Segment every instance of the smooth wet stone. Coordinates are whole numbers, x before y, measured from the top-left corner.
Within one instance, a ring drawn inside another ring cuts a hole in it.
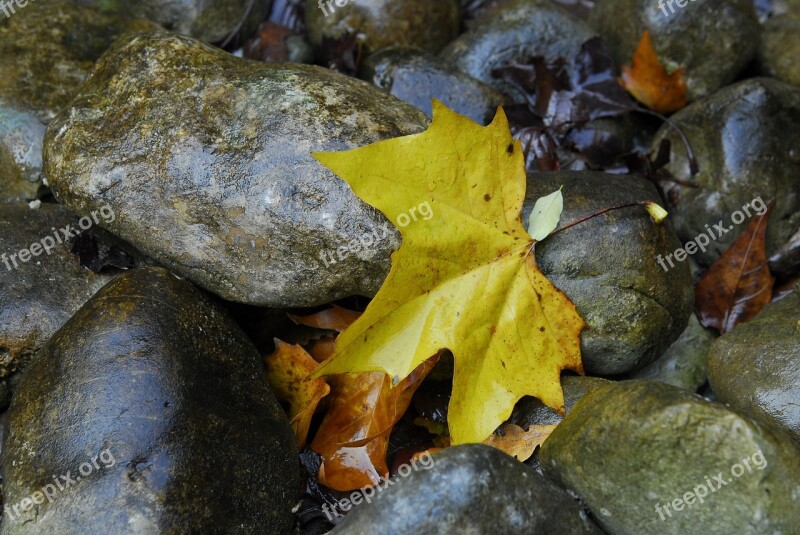
[[[800,442],[800,295],[798,286],[793,293],[767,307],[752,321],[741,324],[718,339],[711,347],[708,353],[709,382],[713,391],[719,400],[753,416],[787,430]]]
[[[415,533],[430,535],[448,535],[458,533],[493,535],[500,533],[546,533],[601,534],[600,530],[581,510],[578,502],[561,489],[543,479],[540,474],[497,449],[483,445],[463,445],[445,449],[431,457],[426,465],[418,462],[418,469],[375,495],[371,502],[356,506],[334,530],[332,534],[351,535],[403,535]]]
[[[502,94],[485,84],[459,71],[443,61],[422,51],[409,48],[389,48],[368,57],[365,61],[359,74],[361,78],[371,82],[398,98],[413,105],[431,117],[432,111],[432,98],[442,102],[449,108],[481,124],[489,124],[494,117],[498,108],[504,101]]]
[[[707,401],[697,395],[663,383],[648,381],[624,381],[596,390],[584,396],[544,443],[540,452],[541,466],[546,476],[583,499],[600,525],[609,533],[620,535],[703,533],[709,535],[794,533],[800,522],[800,449],[788,434],[763,425],[720,404]]]
[[[268,16],[272,0],[147,0],[80,0],[86,3],[91,3],[109,11],[131,17],[143,18],[157,23],[173,32],[193,37],[209,43],[216,43],[223,40],[238,29],[238,33],[245,38],[254,32],[259,25]]]
[[[508,4],[481,23],[452,41],[439,55],[442,61],[520,101],[522,97],[503,81],[492,76],[492,70],[514,63],[525,63],[535,56],[543,56],[550,62],[560,58],[571,60],[579,51],[582,44],[595,35],[588,25],[558,6],[545,0],[519,0]]]
[[[354,294],[374,295],[389,271],[389,254],[399,246],[399,234],[381,214],[358,199],[347,184],[312,158],[311,152],[344,150],[424,130],[428,120],[421,112],[367,83],[315,66],[249,62],[185,37],[162,34],[142,34],[119,40],[99,62],[83,93],[49,126],[45,146],[47,177],[57,199],[81,213],[107,203],[119,215],[107,228],[169,268],[228,300],[267,306],[312,306]]]
[[[305,0],[305,13],[309,40],[314,47],[327,46],[351,36],[357,36],[370,52],[376,52],[384,48],[395,46],[410,46],[436,54],[450,41],[458,35],[460,23],[460,9],[458,0],[326,0],[321,3],[317,0]]]
[[[160,267],[132,270],[103,288],[67,322],[36,356],[21,380],[9,411],[8,433],[2,462],[5,512],[0,533],[185,533],[206,531],[211,525],[219,532],[286,534],[292,526],[292,509],[300,483],[295,440],[282,409],[267,386],[259,354],[239,327],[204,292]],[[22,512],[22,500],[53,483],[53,475],[69,474],[82,480]],[[92,466],[91,460],[106,450],[105,461]]]
[[[42,158],[42,142],[46,125],[61,108],[65,106],[88,74],[94,62],[118,36],[127,31],[140,31],[153,29],[157,25],[141,20],[133,20],[102,13],[97,9],[65,0],[41,1],[30,1],[25,7],[18,7],[11,17],[0,16],[0,122],[0,202],[17,202],[36,198],[41,186]]]
[[[705,251],[699,250],[692,257],[702,265],[709,265],[721,255],[755,216],[756,209],[750,209],[751,216],[735,227],[731,218],[746,205],[759,196],[764,202],[775,201],[767,229],[767,250],[769,256],[800,228],[800,88],[771,78],[755,78],[729,86],[675,114],[671,119],[685,134],[694,151],[699,167],[699,173],[693,177],[690,172],[685,148],[675,131],[664,125],[654,139],[652,147],[657,148],[663,138],[670,139],[672,148],[671,162],[666,168],[679,179],[697,184],[695,188],[665,183],[671,218],[681,241],[687,242],[710,230],[716,235],[722,232],[713,228],[719,221],[727,232],[718,239],[711,240]]]
[[[758,56],[760,63],[766,74],[776,77],[792,84],[800,86],[800,63],[797,59],[800,54],[800,5],[796,2],[788,12],[772,17],[764,23]]]
[[[0,380],[6,387],[0,398],[0,408],[7,406],[9,399],[8,383],[16,373],[24,369],[36,351],[97,291],[120,272],[116,270],[94,273],[81,266],[76,255],[71,254],[64,235],[80,229],[76,223],[79,219],[64,206],[53,204],[43,204],[37,209],[30,209],[27,204],[0,204]],[[18,255],[22,249],[39,253],[35,256],[23,253],[27,261],[23,262]],[[98,221],[110,218],[112,214],[98,214]],[[33,251],[32,244],[39,244]],[[70,229],[62,232],[69,225]]]
[[[680,245],[668,222],[656,226],[643,207],[635,206],[606,213],[551,236],[536,245],[536,260],[543,273],[571,299],[590,327],[581,334],[582,359],[585,371],[592,375],[611,375],[624,373],[645,365],[661,355],[686,327],[693,306],[693,290],[688,266],[684,264],[664,272],[655,259]],[[564,210],[559,221],[562,226],[607,208],[640,201],[659,201],[659,195],[651,183],[639,177],[590,172],[561,171],[552,173],[529,173],[525,204],[521,219],[526,222],[536,200],[559,189],[563,184]]]
[[[509,421],[525,429],[533,425],[558,425],[564,417],[535,398],[527,396],[517,403]],[[579,400],[588,393],[599,388],[609,385],[611,381],[597,377],[579,376],[570,376],[566,375],[561,377],[561,383],[563,391],[565,411],[567,415]]]
[[[698,390],[707,380],[706,353],[716,337],[712,331],[701,326],[695,315],[691,314],[688,325],[682,334],[664,353],[658,360],[630,375],[630,379],[648,379],[662,382],[694,392]]]
[[[688,97],[690,101],[709,95],[730,82],[744,69],[756,53],[761,29],[751,0],[685,0],[686,6],[681,8],[675,1],[659,0],[615,0],[597,3],[590,19],[593,26],[605,40],[619,65],[631,65],[632,57],[645,30],[649,31],[658,58],[670,74],[680,67],[684,69]]]

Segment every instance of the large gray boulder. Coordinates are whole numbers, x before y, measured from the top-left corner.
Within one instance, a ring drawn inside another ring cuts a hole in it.
[[[540,452],[541,465],[545,475],[561,486],[578,494],[590,508],[597,522],[609,533],[620,535],[703,533],[710,535],[795,533],[800,522],[800,449],[788,434],[760,424],[720,404],[707,401],[697,395],[664,383],[647,381],[623,381],[595,390],[583,397],[544,443]]]
[[[672,148],[671,161],[667,168],[676,178],[696,185],[692,187],[665,183],[672,219],[679,237],[685,243],[711,231],[714,239],[704,239],[710,245],[694,253],[694,259],[702,265],[709,265],[724,252],[758,212],[766,209],[766,203],[774,199],[774,206],[767,229],[767,247],[768,255],[784,244],[800,225],[800,109],[800,88],[771,78],[754,78],[724,88],[714,94],[683,109],[671,118],[677,128],[684,132],[695,154],[700,172],[692,176],[685,147],[673,128],[665,124],[656,135],[652,147],[656,149],[664,138],[670,140]],[[746,216],[739,219],[738,212]]]
[[[45,147],[46,173],[57,199],[81,213],[108,204],[118,216],[107,228],[170,268],[229,300],[268,306],[311,306],[354,294],[373,295],[389,271],[389,255],[399,244],[399,234],[378,211],[359,201],[346,183],[313,159],[311,152],[343,150],[423,130],[428,121],[423,113],[368,84],[315,66],[248,62],[186,37],[163,34],[141,34],[121,39],[102,57],[80,95],[49,127]]]
[[[707,358],[710,384],[717,399],[753,416],[789,431],[800,443],[800,296],[799,288],[781,300],[766,307],[755,319],[739,325],[716,340],[708,352]]]
[[[2,464],[5,513],[0,530],[1,534],[68,533],[197,533],[212,528],[220,532],[286,534],[292,526],[291,508],[299,490],[299,470],[295,440],[282,409],[268,388],[260,356],[244,333],[208,295],[160,267],[132,270],[105,286],[50,339],[24,374],[11,405]]]
[[[581,334],[582,361],[586,372],[593,375],[613,375],[627,372],[652,362],[679,336],[686,326],[692,310],[693,290],[688,266],[683,264],[664,271],[658,262],[658,255],[665,255],[680,245],[669,223],[655,224],[642,206],[635,206],[609,212],[551,236],[536,245],[536,260],[543,273],[571,299],[590,327]],[[526,222],[537,199],[559,189],[563,184],[564,208],[560,221],[562,226],[607,208],[643,201],[659,201],[659,194],[651,183],[639,177],[590,172],[561,171],[552,173],[530,173],[522,217]]]
[[[458,533],[477,535],[494,535],[500,533],[544,533],[601,534],[600,529],[582,512],[578,503],[563,490],[543,479],[540,474],[493,447],[482,445],[465,445],[448,448],[423,462],[418,461],[408,467],[408,477],[391,482],[392,486],[373,492],[374,500],[354,508],[332,533],[344,535],[372,535],[378,533],[393,535],[423,534],[428,535],[448,535]]]

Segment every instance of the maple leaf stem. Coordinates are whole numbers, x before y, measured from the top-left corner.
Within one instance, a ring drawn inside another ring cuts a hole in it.
[[[625,208],[639,206],[646,206],[648,201],[639,201],[641,202],[628,203],[606,208],[572,222],[553,231],[550,235],[551,236],[587,221],[593,218],[608,212]]]

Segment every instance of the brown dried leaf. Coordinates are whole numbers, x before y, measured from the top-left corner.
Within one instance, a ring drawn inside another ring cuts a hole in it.
[[[771,300],[774,280],[768,268],[765,243],[767,223],[772,207],[763,214],[754,219],[737,239],[719,259],[711,265],[695,287],[695,311],[702,326],[715,328],[722,333],[730,332],[737,324],[753,319]]]
[[[668,74],[658,57],[653,46],[649,31],[645,30],[634,53],[631,67],[623,66],[622,71],[621,83],[637,100],[649,108],[660,113],[669,113],[683,108],[687,105],[686,88],[683,68],[678,68],[673,74]]]
[[[306,379],[320,366],[301,346],[288,344],[275,338],[276,351],[264,359],[267,366],[267,378],[278,399],[289,405],[287,416],[290,420],[290,424],[298,440],[298,447],[302,448],[305,444],[311,421],[319,401],[331,391],[325,379]]]
[[[319,482],[338,491],[348,491],[375,485],[388,475],[386,456],[390,432],[409,406],[413,394],[434,366],[438,357],[434,357],[417,367],[408,377],[392,389],[390,377],[383,372],[356,373],[340,374],[329,377],[333,393],[330,399],[330,408],[313,440],[311,448],[322,456],[322,463],[319,473]]]
[[[342,332],[361,316],[362,312],[353,311],[334,305],[330,308],[307,316],[288,315],[293,321],[299,324],[311,327]]]
[[[502,436],[493,433],[484,443],[494,447],[514,457],[520,461],[524,461],[531,457],[537,447],[544,443],[558,424],[533,425],[526,431],[521,427],[512,423],[505,423],[501,426]]]

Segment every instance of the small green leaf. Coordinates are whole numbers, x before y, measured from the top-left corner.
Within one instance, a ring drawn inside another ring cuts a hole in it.
[[[668,216],[668,212],[666,210],[656,203],[651,201],[647,201],[644,206],[655,223],[660,224]]]
[[[547,237],[557,226],[563,209],[563,197],[561,191],[562,188],[546,196],[542,197],[537,200],[529,218],[528,233],[535,241],[541,241]]]

